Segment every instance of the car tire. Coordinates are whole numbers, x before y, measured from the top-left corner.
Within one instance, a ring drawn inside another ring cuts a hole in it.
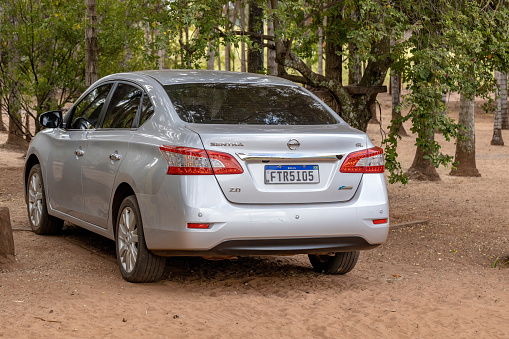
[[[309,259],[314,270],[319,273],[332,274],[345,274],[351,271],[355,266],[359,257],[360,251],[353,251],[351,252],[338,252],[333,255],[309,255]]]
[[[45,192],[42,173],[40,165],[36,164],[30,170],[26,187],[26,198],[28,217],[31,228],[33,232],[40,235],[55,234],[61,232],[63,225],[63,220],[55,217],[48,214]]]
[[[140,210],[135,195],[125,197],[120,207],[115,227],[116,254],[119,267],[122,275],[125,280],[131,282],[153,282],[159,280],[162,276],[165,268],[166,258],[155,255],[147,248],[144,237],[143,227]]]

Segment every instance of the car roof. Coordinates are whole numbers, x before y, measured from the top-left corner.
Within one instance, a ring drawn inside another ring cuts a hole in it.
[[[298,86],[298,85],[290,81],[274,76],[264,75],[252,73],[246,73],[225,71],[207,70],[201,70],[180,69],[176,70],[153,70],[134,72],[132,73],[152,77],[163,85],[167,85],[185,83],[242,83],[265,84],[276,84],[290,86]]]

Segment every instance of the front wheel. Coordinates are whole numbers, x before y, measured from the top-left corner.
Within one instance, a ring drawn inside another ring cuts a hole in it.
[[[350,252],[338,252],[333,255],[309,255],[309,259],[312,265],[314,270],[319,273],[332,274],[345,274],[351,271],[355,266],[359,257],[360,251],[354,251]]]
[[[155,255],[148,250],[145,242],[142,222],[139,207],[135,196],[128,196],[121,204],[116,223],[116,251],[117,261],[122,275],[124,279],[130,282],[151,282],[159,280],[162,276],[164,271],[166,258]]]
[[[26,198],[29,221],[31,228],[33,232],[40,235],[53,234],[57,233],[62,230],[63,224],[63,220],[55,217],[48,214],[42,173],[40,165],[36,164],[31,169],[28,176]]]

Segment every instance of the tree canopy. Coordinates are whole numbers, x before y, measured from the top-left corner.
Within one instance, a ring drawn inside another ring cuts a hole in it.
[[[390,69],[400,74],[409,91],[403,102],[409,113],[392,122],[389,135],[385,140],[386,160],[391,182],[407,180],[397,160],[398,128],[403,121],[412,121],[412,133],[417,135],[416,144],[434,166],[451,164],[452,156],[441,153],[439,144],[430,137],[430,131],[439,131],[447,139],[459,137],[459,126],[444,113],[445,108],[441,100],[443,92],[460,92],[469,97],[480,96],[487,98],[495,89],[494,70],[507,71],[509,62],[509,6],[505,0],[405,1],[359,0],[326,1],[314,0],[252,0],[248,1],[204,0],[149,1],[145,0],[98,0],[99,77],[116,72],[152,68],[205,68],[211,50],[220,56],[224,46],[232,46],[227,58],[238,59],[241,42],[255,49],[276,51],[277,75],[330,93],[342,117],[352,126],[365,131],[372,116],[372,107]],[[83,1],[28,0],[14,1],[1,0],[0,5],[0,82],[4,111],[13,111],[16,102],[29,114],[36,116],[45,110],[60,108],[65,102],[74,100],[83,90],[85,7]],[[255,22],[250,32],[242,18],[250,12],[246,8],[257,5],[263,13],[262,20]],[[321,74],[316,67],[320,40],[326,48],[326,74]],[[349,87],[343,79],[343,71],[359,71],[361,63],[365,65],[361,79],[351,76]],[[259,33],[269,24],[274,28],[270,35]]]

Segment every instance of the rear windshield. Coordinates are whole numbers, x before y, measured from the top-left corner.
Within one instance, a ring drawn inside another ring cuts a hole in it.
[[[169,85],[164,86],[179,117],[183,120],[190,123],[217,124],[281,125],[312,125],[337,124],[338,120],[327,110],[321,102],[315,99],[298,87],[245,84],[229,84],[225,83],[215,84],[192,83],[188,84]]]

